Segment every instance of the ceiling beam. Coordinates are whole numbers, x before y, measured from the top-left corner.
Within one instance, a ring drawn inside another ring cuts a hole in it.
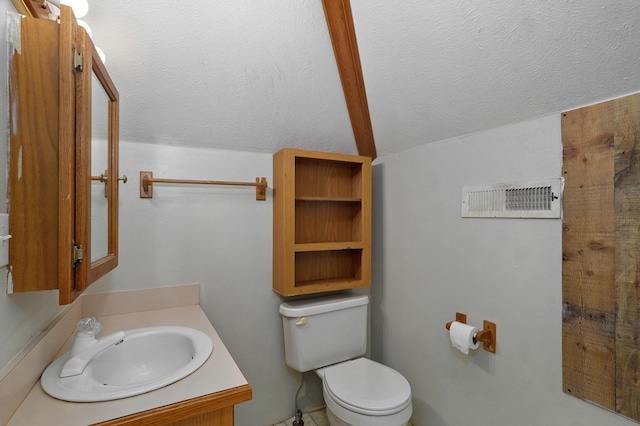
[[[341,79],[346,102],[359,155],[368,156],[373,159],[377,157],[366,95],[351,9],[349,0],[323,0],[325,15]]]

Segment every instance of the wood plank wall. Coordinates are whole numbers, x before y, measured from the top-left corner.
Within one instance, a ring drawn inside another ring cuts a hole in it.
[[[640,94],[563,113],[562,120],[563,160],[563,173],[565,177],[563,244],[563,388],[566,393],[592,402],[636,420],[640,420],[640,305],[638,301],[640,241],[640,160],[637,155],[640,142]]]
[[[639,356],[640,342],[639,290],[640,226],[640,158],[638,157],[640,145],[640,96],[633,96],[616,101],[614,121],[615,137],[615,167],[614,191],[616,219],[616,236],[615,243],[616,263],[615,271],[617,316],[616,321],[616,411],[635,420],[640,420],[640,360]]]

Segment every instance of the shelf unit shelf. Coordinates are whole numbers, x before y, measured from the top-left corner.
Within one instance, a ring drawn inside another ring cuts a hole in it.
[[[290,149],[284,149],[274,155],[274,247],[273,290],[283,296],[291,296],[326,292],[366,286],[370,286],[371,264],[371,158],[365,157]]]
[[[363,243],[360,241],[357,242],[354,241],[350,242],[343,242],[321,243],[310,243],[294,244],[294,252],[326,251],[337,250],[346,250],[363,249],[364,247]]]
[[[296,197],[296,201],[313,202],[339,202],[350,203],[348,202],[357,203],[362,203],[362,198],[344,197],[324,197],[304,196],[302,197]]]

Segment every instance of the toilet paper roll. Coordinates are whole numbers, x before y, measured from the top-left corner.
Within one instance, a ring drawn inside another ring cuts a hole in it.
[[[474,337],[478,330],[477,328],[460,322],[454,321],[451,325],[449,330],[452,346],[467,355],[469,353],[469,349],[478,349],[480,342],[474,342]]]

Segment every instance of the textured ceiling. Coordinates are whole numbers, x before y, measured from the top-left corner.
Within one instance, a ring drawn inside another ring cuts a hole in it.
[[[640,91],[640,3],[636,0],[614,1],[588,0],[465,0],[351,1],[375,140],[379,157],[430,142],[439,141]],[[320,0],[184,1],[173,3],[155,0],[93,0],[85,20],[92,26],[94,42],[107,53],[107,67],[119,90],[121,102],[121,140],[272,153],[285,146],[356,154],[356,148]]]

